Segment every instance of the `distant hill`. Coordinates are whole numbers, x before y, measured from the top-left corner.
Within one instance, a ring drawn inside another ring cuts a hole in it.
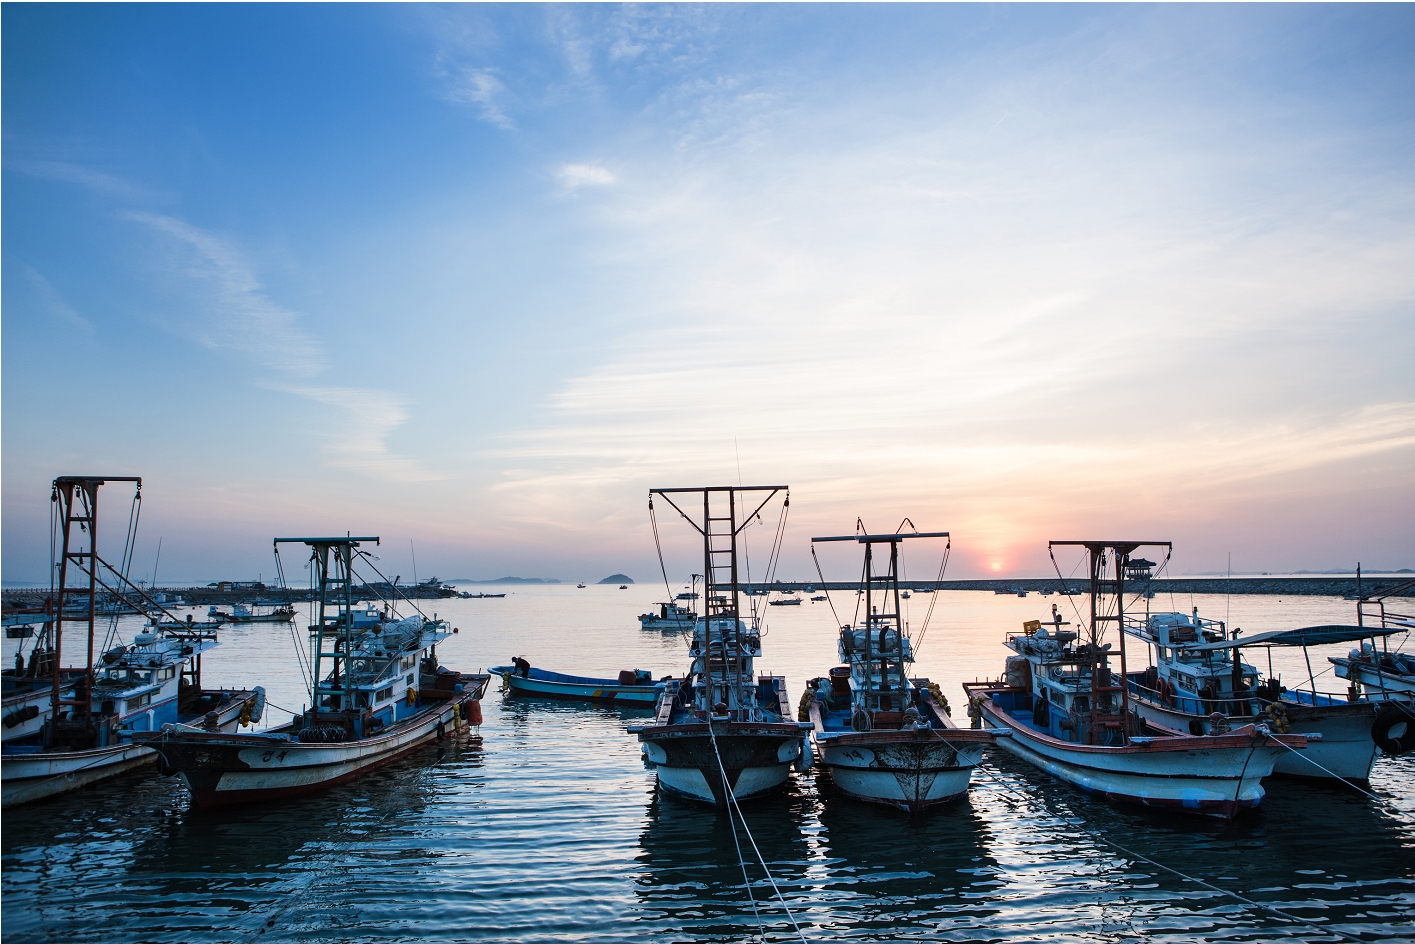
[[[461,579],[446,581],[451,584],[557,584],[561,583],[560,579],[535,577],[529,578],[509,576],[500,578],[484,580]]]
[[[597,582],[602,585],[615,584],[634,584],[633,579],[623,574],[613,574]]]

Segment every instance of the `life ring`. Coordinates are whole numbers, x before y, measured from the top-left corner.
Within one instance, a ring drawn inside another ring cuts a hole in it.
[[[1157,684],[1157,690],[1162,704],[1167,707],[1172,707],[1174,703],[1175,689],[1172,683],[1167,678],[1160,678]]]
[[[1401,754],[1415,746],[1415,738],[1410,729],[1411,716],[1394,705],[1385,705],[1377,715],[1372,727],[1372,737],[1376,745],[1385,753],[1393,756]]]
[[[1202,721],[1198,719],[1191,719],[1188,723],[1188,729],[1191,735],[1196,736],[1204,736],[1205,734]]]

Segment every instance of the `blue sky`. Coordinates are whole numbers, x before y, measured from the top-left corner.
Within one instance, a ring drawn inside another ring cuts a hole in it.
[[[315,530],[382,533],[392,568],[413,540],[424,575],[588,577],[657,570],[643,502],[648,487],[749,480],[793,485],[792,524],[783,574],[806,576],[808,535],[912,520],[953,533],[957,574],[1045,573],[1045,540],[1122,533],[1177,541],[1175,571],[1248,570],[1415,565],[1415,161],[1415,13],[1409,6],[727,6],[9,5],[3,9],[3,577],[44,580],[49,481],[57,474],[98,471],[145,476],[143,561],[163,538],[163,576],[190,581],[267,571],[270,536]],[[690,570],[694,545],[669,525],[672,566]]]

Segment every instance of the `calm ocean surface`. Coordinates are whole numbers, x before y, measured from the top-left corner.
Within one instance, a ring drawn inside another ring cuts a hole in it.
[[[502,697],[495,679],[485,701],[484,746],[437,746],[314,798],[213,813],[193,811],[178,779],[130,777],[4,814],[0,887],[4,940],[74,942],[417,941],[748,941],[759,934],[725,814],[657,795],[628,726],[648,713]],[[786,794],[746,806],[749,828],[802,931],[811,940],[1027,941],[1052,940],[1258,941],[1415,939],[1415,756],[1379,758],[1369,786],[1377,801],[1344,786],[1269,779],[1263,808],[1229,825],[1102,804],[999,751],[976,773],[969,799],[919,819],[837,798],[819,768],[798,776]],[[461,630],[439,650],[443,663],[474,671],[522,655],[544,668],[610,677],[625,667],[677,674],[687,665],[682,639],[640,629],[635,618],[665,592],[642,583],[623,591],[607,586],[515,589],[504,599],[428,601]],[[1066,599],[942,593],[915,667],[961,705],[960,682],[1001,672],[1004,635]],[[305,701],[288,626],[229,627],[203,667],[207,684],[264,684],[273,704],[298,711]],[[787,675],[794,703],[806,680],[835,665],[834,620],[826,603],[769,609],[769,633],[758,669]],[[1351,620],[1353,603],[1324,598],[1187,597],[1151,604],[1230,620],[1246,632]],[[768,940],[790,941],[796,935],[759,866],[747,867]],[[1303,919],[1301,925],[1165,871],[1139,856]],[[1278,654],[1274,667],[1293,687],[1307,675],[1300,651]],[[916,633],[930,598],[910,600]],[[1318,688],[1340,692],[1345,684],[1326,672]],[[855,595],[832,593],[844,619]],[[283,723],[287,715],[268,709],[266,722]]]

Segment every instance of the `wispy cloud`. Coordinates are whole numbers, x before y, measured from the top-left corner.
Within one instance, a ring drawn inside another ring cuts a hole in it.
[[[459,67],[447,75],[447,85],[445,96],[450,101],[475,106],[483,120],[502,128],[510,129],[516,126],[503,108],[503,103],[508,95],[507,88],[498,76],[496,68]]]
[[[569,189],[576,189],[582,186],[608,186],[614,184],[617,179],[613,173],[604,167],[591,164],[564,164],[556,172],[556,177]]]
[[[51,283],[35,269],[27,264],[23,264],[22,269],[45,310],[56,319],[90,334],[95,330],[93,324],[69,305]]]
[[[373,387],[353,388],[309,383],[327,369],[328,357],[322,345],[302,324],[304,316],[272,302],[244,256],[223,238],[170,216],[133,212],[125,216],[173,239],[188,252],[180,257],[180,269],[187,278],[209,288],[201,307],[205,316],[181,327],[205,346],[248,358],[256,369],[267,373],[253,380],[260,387],[291,393],[343,411],[346,422],[329,435],[330,467],[347,469],[390,482],[423,481],[438,477],[424,469],[419,461],[394,455],[386,441],[408,418],[405,401],[400,395]]]
[[[4,164],[5,169],[37,178],[76,184],[98,193],[135,203],[168,202],[170,196],[133,182],[77,163],[63,161],[41,160],[7,159]]]

